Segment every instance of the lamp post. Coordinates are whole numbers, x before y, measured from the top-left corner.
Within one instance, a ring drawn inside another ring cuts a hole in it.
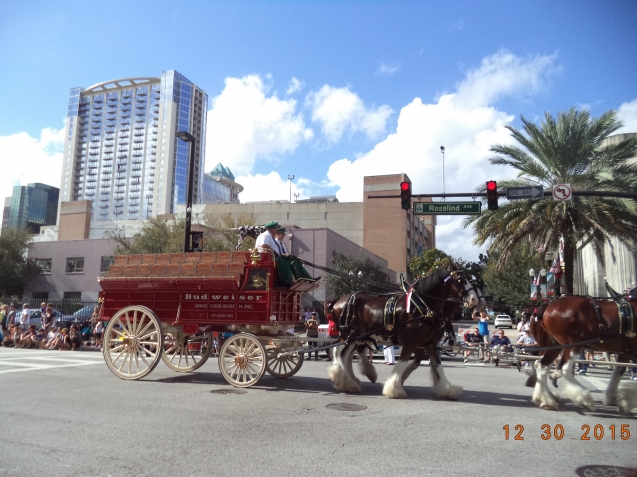
[[[440,146],[441,154],[442,152],[443,164],[442,174],[443,192],[443,196],[445,193],[445,164],[444,166],[445,158],[445,148],[444,146]],[[443,197],[443,201],[445,201],[447,199]]]
[[[289,175],[287,176],[289,183],[289,189],[290,193],[289,200],[290,204],[292,202],[291,197],[292,197],[291,186],[292,179],[293,181],[295,177],[294,175]]]
[[[293,196],[294,194],[295,202],[299,201],[298,200],[299,195],[300,197],[300,193],[294,193]]]
[[[192,204],[192,200],[194,184],[195,149],[195,137],[191,134],[185,131],[178,131],[175,136],[183,141],[190,143],[190,155],[188,171],[187,193],[186,204],[186,218],[184,244],[184,253],[192,252],[191,237],[191,226]]]
[[[531,277],[531,281],[534,282],[535,280],[536,273],[534,269],[532,267],[529,271],[529,276]]]
[[[145,196],[147,200],[147,219],[150,218],[151,212],[151,202],[150,202],[153,197],[153,195],[152,194],[148,194]]]

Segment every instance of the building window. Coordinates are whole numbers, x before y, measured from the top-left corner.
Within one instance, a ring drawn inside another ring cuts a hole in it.
[[[111,264],[112,265],[116,259],[112,256],[103,256],[102,255],[101,260],[100,272],[108,272]]]
[[[45,274],[51,274],[52,260],[52,259],[48,258],[50,259],[36,259],[36,264],[40,269],[40,273]]]
[[[35,300],[39,300],[48,301],[49,296],[49,292],[32,292],[32,298]]]
[[[66,273],[84,273],[84,258],[82,257],[80,258],[67,258]]]
[[[81,299],[81,292],[64,292],[63,297],[64,300],[73,300],[80,301]]]

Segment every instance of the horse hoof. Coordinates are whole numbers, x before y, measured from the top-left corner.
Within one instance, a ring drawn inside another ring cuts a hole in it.
[[[558,409],[557,404],[555,403],[541,403],[540,406],[541,409],[546,410],[550,410],[557,411]]]
[[[407,396],[405,391],[403,390],[394,390],[390,393],[382,393],[386,396],[392,399],[405,399]]]

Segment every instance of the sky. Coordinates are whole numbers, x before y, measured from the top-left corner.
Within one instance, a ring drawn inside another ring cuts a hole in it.
[[[613,108],[624,123],[623,132],[637,132],[637,30],[634,26],[637,1],[516,1],[476,0],[432,1],[162,1],[0,1],[0,197],[10,196],[14,185],[40,182],[59,187],[64,124],[69,90],[119,78],[161,76],[162,71],[176,69],[209,94],[206,147],[206,172],[220,162],[229,167],[245,188],[240,201],[289,199],[290,185],[299,198],[335,194],[340,201],[363,201],[363,175],[408,173],[414,193],[439,193],[443,190],[441,145],[445,147],[445,192],[471,192],[491,179],[502,180],[515,176],[510,168],[489,164],[490,146],[512,142],[505,125],[520,126],[520,117],[539,123],[546,112],[553,114],[573,108],[588,109],[594,118]],[[438,217],[437,246],[453,256],[474,261],[482,250],[473,244],[473,230],[462,228],[462,217]]]

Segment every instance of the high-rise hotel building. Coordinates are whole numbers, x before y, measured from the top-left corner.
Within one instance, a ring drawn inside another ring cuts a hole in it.
[[[174,137],[177,131],[186,131],[196,137],[193,203],[202,203],[204,186],[204,158],[207,102],[207,94],[178,72],[172,70],[163,72],[161,78],[130,78],[100,83],[86,89],[73,87],[70,93],[60,193],[60,202],[89,200],[93,203],[91,221],[139,220],[175,212],[175,205],[186,203],[187,177],[189,158],[189,144]]]

